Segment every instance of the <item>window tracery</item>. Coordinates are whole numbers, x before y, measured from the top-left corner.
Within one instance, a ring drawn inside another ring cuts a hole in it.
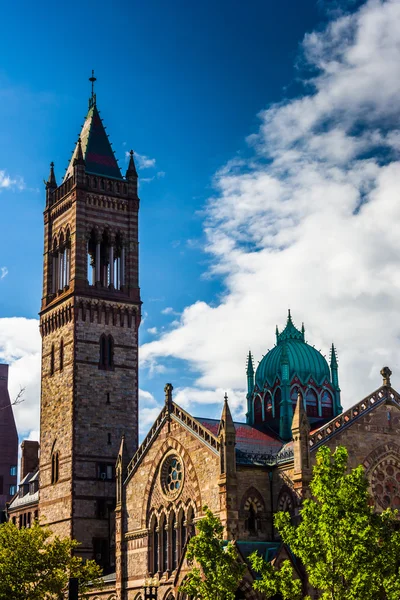
[[[394,457],[388,457],[379,463],[372,472],[371,477],[371,486],[373,494],[378,504],[384,509],[390,508],[395,509],[400,509],[400,464]]]
[[[325,390],[323,390],[321,397],[321,401],[322,417],[326,418],[330,418],[333,417],[333,401],[332,396],[329,391]]]
[[[308,388],[306,394],[306,411],[308,416],[318,416],[318,400],[316,392],[312,388]]]

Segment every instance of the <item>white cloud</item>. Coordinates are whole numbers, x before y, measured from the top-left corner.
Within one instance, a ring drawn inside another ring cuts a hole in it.
[[[162,314],[167,315],[177,315],[181,314],[177,312],[171,307],[167,307],[161,311]]]
[[[393,383],[400,385],[400,322],[398,315],[400,296],[400,240],[396,225],[400,220],[400,163],[398,156],[400,145],[400,0],[370,0],[354,13],[340,16],[325,29],[306,36],[302,47],[312,74],[306,83],[307,94],[272,106],[260,113],[261,124],[258,133],[248,138],[255,154],[248,161],[234,159],[215,175],[215,196],[207,203],[204,227],[206,245],[211,261],[209,273],[221,279],[225,289],[220,304],[211,305],[199,300],[184,310],[176,326],[157,340],[141,346],[141,364],[162,365],[164,357],[184,359],[200,374],[190,392],[175,394],[187,406],[208,402],[210,391],[231,387],[243,399],[246,355],[250,346],[258,361],[274,343],[275,324],[284,325],[288,306],[298,326],[305,320],[307,340],[327,354],[333,339],[338,347],[343,404],[348,407],[381,384],[380,369],[386,363],[394,370]]]
[[[156,335],[158,332],[158,331],[157,327],[150,327],[152,328],[148,328],[147,331],[149,333],[152,335]]]
[[[20,190],[24,190],[25,186],[23,179],[19,177],[15,179],[11,178],[7,173],[5,170],[0,170],[0,190],[3,189],[10,188],[8,189],[15,188],[15,187]]]
[[[10,364],[9,377],[9,389],[11,400],[15,399],[21,387],[25,388],[24,401],[14,407],[14,413],[19,434],[27,437],[31,432],[39,430],[40,373],[40,362],[41,340],[39,332],[39,323],[37,319],[15,318],[0,318],[0,361]]]
[[[156,164],[156,160],[155,158],[151,158],[145,155],[140,154],[136,152],[135,152],[134,156],[137,163],[139,169],[154,168]],[[129,155],[129,153],[126,154]]]
[[[2,267],[0,267],[0,281],[5,278],[8,274],[8,268],[4,266]]]

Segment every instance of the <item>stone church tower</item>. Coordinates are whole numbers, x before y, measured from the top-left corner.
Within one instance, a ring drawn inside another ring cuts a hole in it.
[[[56,534],[76,538],[81,544],[78,553],[87,558],[95,558],[105,569],[114,567],[114,551],[115,465],[123,434],[127,451],[131,456],[137,447],[138,425],[138,332],[141,304],[138,277],[138,213],[137,176],[132,151],[125,178],[121,174],[96,104],[96,97],[92,92],[87,115],[63,182],[57,186],[53,163],[46,186],[46,205],[44,213],[44,256],[43,295],[40,316],[40,327],[42,339],[40,492],[39,515]]]

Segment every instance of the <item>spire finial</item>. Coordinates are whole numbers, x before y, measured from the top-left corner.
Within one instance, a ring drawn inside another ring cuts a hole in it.
[[[383,386],[391,386],[390,376],[392,375],[392,372],[389,367],[386,366],[381,369],[380,374],[382,375],[383,379]]]
[[[48,180],[46,183],[46,188],[49,189],[55,189],[57,186],[54,170],[54,163],[53,160],[50,164],[50,172]]]
[[[291,322],[292,320],[290,307],[288,310],[288,321]]]
[[[129,157],[129,161],[128,168],[126,174],[126,178],[137,178],[138,176],[135,165],[134,156],[134,151],[131,149],[129,153],[130,159]]]
[[[226,391],[224,397],[224,402],[227,403],[228,401],[228,396]]]
[[[91,97],[89,100],[89,108],[90,108],[96,104],[96,96],[94,92],[94,84],[97,79],[94,75],[94,71],[92,68],[92,75],[89,79],[89,80],[91,83]]]

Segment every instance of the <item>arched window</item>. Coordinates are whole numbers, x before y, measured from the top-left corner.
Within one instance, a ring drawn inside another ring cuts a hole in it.
[[[106,336],[105,334],[102,334],[99,341],[99,368],[105,370],[112,370],[114,366],[114,341],[111,335]]]
[[[150,573],[154,574],[159,571],[159,540],[158,527],[158,523],[155,517],[152,522],[151,529],[151,552],[149,569]]]
[[[250,504],[249,510],[249,514],[247,520],[247,528],[250,535],[256,535],[257,531],[257,526],[256,509],[255,509],[253,504]]]
[[[50,358],[50,375],[52,375],[54,374],[55,366],[55,348],[53,343],[51,347]]]
[[[280,411],[281,393],[281,389],[279,388],[275,391],[274,398],[275,418],[279,419],[280,417]]]
[[[171,542],[170,546],[171,556],[171,569],[174,570],[177,568],[178,557],[177,556],[177,539],[176,518],[175,513],[172,513],[172,516],[170,518],[170,532]]]
[[[51,459],[51,482],[52,484],[56,484],[58,482],[59,478],[59,452],[53,452]]]
[[[163,523],[162,527],[160,527],[161,542],[162,548],[162,571],[165,572],[168,570],[168,536],[167,523],[166,518]]]
[[[296,408],[298,396],[299,389],[298,386],[294,386],[291,391],[290,396],[292,404],[292,405],[293,415],[294,413]]]
[[[183,511],[181,511],[179,523],[180,533],[180,548],[182,554],[186,541],[186,528],[185,515]]]
[[[306,409],[307,415],[312,416],[318,416],[318,399],[316,393],[312,388],[308,388],[306,395]]]
[[[321,399],[322,413],[322,417],[326,418],[330,418],[333,417],[333,401],[332,396],[327,390],[323,390]]]
[[[264,416],[265,420],[267,420],[271,419],[273,415],[272,410],[272,401],[271,394],[267,391],[264,397]]]
[[[99,352],[100,350],[99,363],[99,368],[104,369],[106,369],[107,365],[107,341],[106,337],[103,333],[100,338],[100,345]]]
[[[60,342],[59,355],[59,370],[61,371],[63,370],[64,362],[64,345],[63,340],[62,338]]]
[[[194,518],[194,511],[192,507],[189,507],[187,514],[187,520],[186,518],[187,523],[187,527],[186,532],[187,537],[191,537],[196,534],[195,533]]]
[[[257,424],[262,422],[262,406],[260,397],[257,396],[254,400],[254,423]]]

